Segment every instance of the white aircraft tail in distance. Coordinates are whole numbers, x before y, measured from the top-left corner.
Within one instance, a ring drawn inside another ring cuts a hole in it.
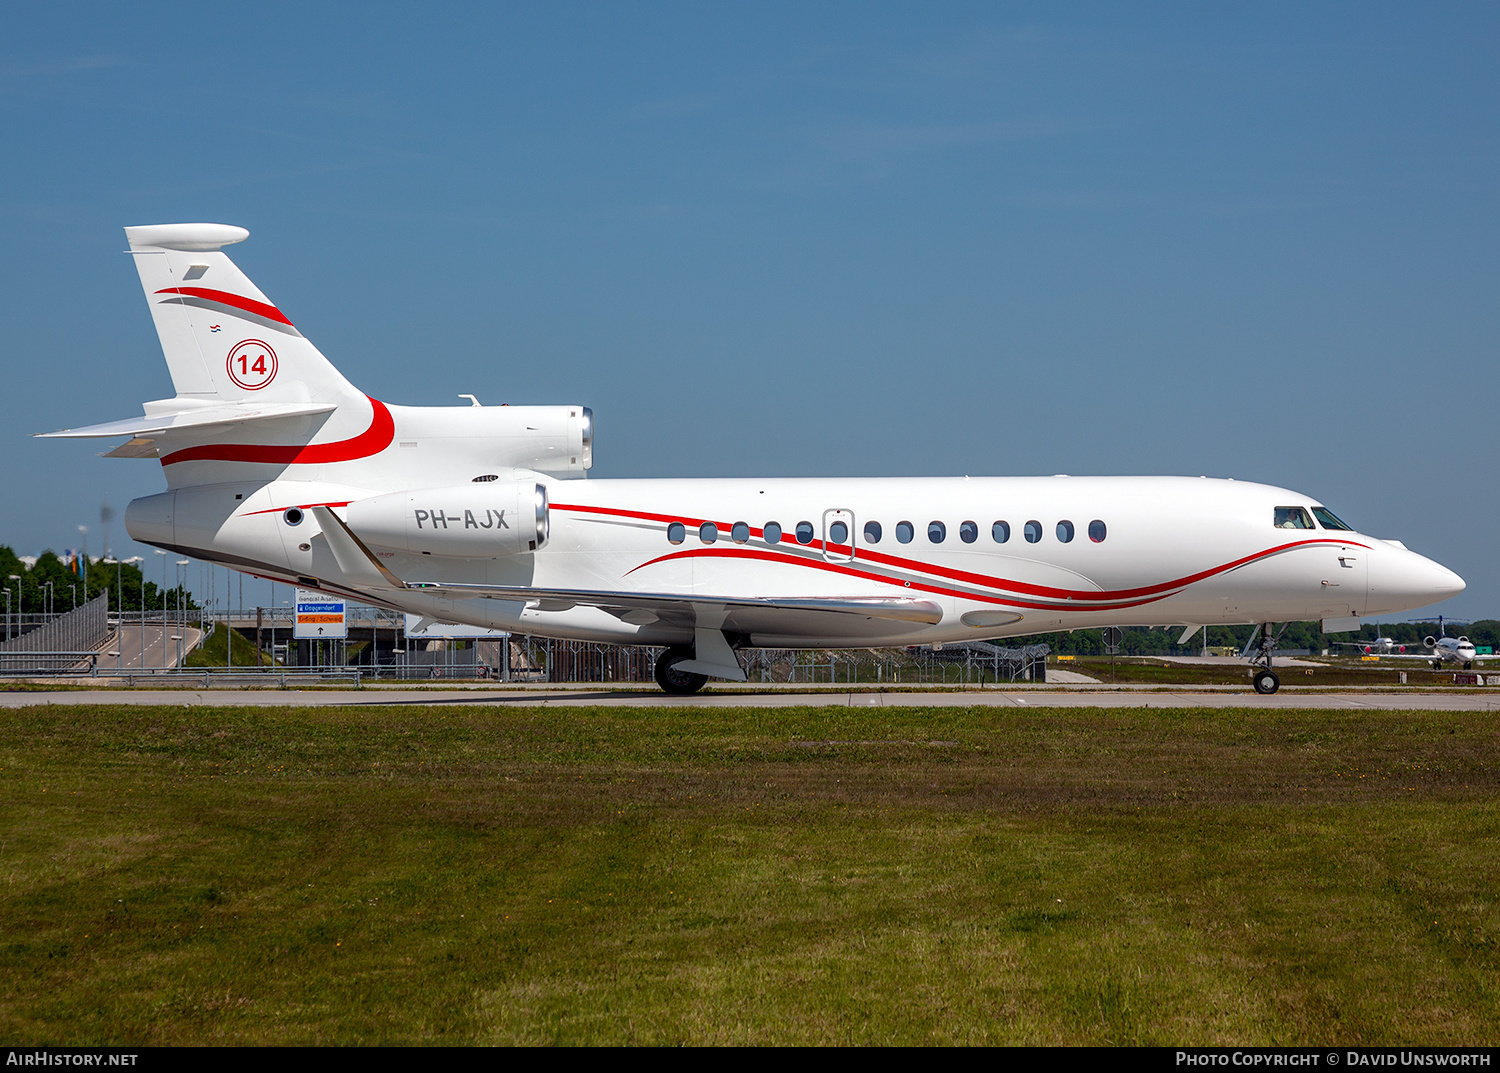
[[[693,692],[710,677],[744,681],[741,648],[841,648],[924,645],[1115,625],[1182,626],[1185,637],[1205,625],[1321,620],[1330,633],[1358,628],[1360,617],[1423,607],[1464,590],[1457,574],[1401,545],[1358,533],[1311,496],[1255,483],[1188,477],[1033,477],[857,479],[587,480],[593,457],[593,415],[585,406],[482,406],[406,407],[375,400],[354,387],[222,251],[248,233],[223,224],[171,224],[125,229],[177,393],[145,404],[142,416],[47,435],[127,439],[110,456],[158,458],[168,489],[130,504],[126,527],[135,540],[261,576],[447,622],[561,638],[662,647],[656,678],[671,692]],[[1266,628],[1254,681],[1261,692],[1275,692],[1272,632]]]

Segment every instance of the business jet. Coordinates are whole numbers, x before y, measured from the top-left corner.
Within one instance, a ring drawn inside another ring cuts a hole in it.
[[[1440,669],[1444,662],[1460,663],[1465,670],[1471,669],[1478,658],[1475,647],[1466,636],[1451,638],[1445,636],[1438,638],[1428,637],[1424,643],[1432,650],[1434,669]]]
[[[571,639],[661,647],[655,677],[667,692],[692,693],[710,677],[745,682],[739,649],[911,646],[1124,624],[1182,626],[1184,638],[1207,624],[1266,623],[1253,677],[1258,692],[1275,693],[1273,622],[1320,619],[1330,633],[1358,629],[1360,617],[1421,607],[1463,591],[1459,576],[1401,545],[1358,533],[1316,500],[1290,490],[1230,480],[1172,477],[865,479],[585,480],[594,452],[592,411],[583,406],[486,406],[404,407],[373,399],[354,387],[222,251],[249,236],[243,228],[211,223],[126,227],[126,234],[175,388],[174,398],[144,403],[144,415],[46,435],[127,439],[106,456],[157,458],[168,490],[130,503],[125,522],[135,540],[256,575],[453,623]]]
[[[1447,636],[1443,619],[1440,615],[1438,619],[1439,635],[1426,635],[1423,644],[1431,652],[1426,658],[1431,659],[1434,669],[1440,669],[1444,663],[1458,663],[1466,670],[1471,669],[1476,661],[1488,658],[1479,656],[1474,645],[1466,635],[1455,638]]]

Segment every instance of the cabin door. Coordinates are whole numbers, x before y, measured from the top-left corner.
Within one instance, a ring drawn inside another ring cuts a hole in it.
[[[833,562],[850,562],[855,556],[854,543],[855,521],[852,511],[840,509],[831,509],[823,513],[823,553],[826,560]]]

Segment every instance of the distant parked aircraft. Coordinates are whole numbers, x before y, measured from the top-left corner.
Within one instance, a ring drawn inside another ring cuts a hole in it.
[[[1377,637],[1373,641],[1335,642],[1335,647],[1343,647],[1354,648],[1363,655],[1405,654],[1408,646],[1389,637]]]

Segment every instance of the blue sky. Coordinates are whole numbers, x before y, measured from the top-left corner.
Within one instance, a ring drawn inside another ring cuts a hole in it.
[[[0,539],[24,553],[76,545],[80,523],[98,550],[99,508],[162,489],[155,463],[97,459],[98,444],[33,441],[28,433],[127,416],[172,391],[120,230],[126,224],[210,219],[251,229],[235,260],[360,388],[395,403],[583,402],[597,415],[596,476],[1182,473],[1253,479],[1306,491],[1367,532],[1399,539],[1462,573],[1470,589],[1438,611],[1500,617],[1491,388],[1495,378],[1500,10],[1492,5],[982,4],[936,5],[262,5],[254,9],[87,4],[12,9],[0,45],[0,161],[5,387],[0,404],[10,463],[0,475]],[[146,554],[115,520],[111,542],[122,554]]]

